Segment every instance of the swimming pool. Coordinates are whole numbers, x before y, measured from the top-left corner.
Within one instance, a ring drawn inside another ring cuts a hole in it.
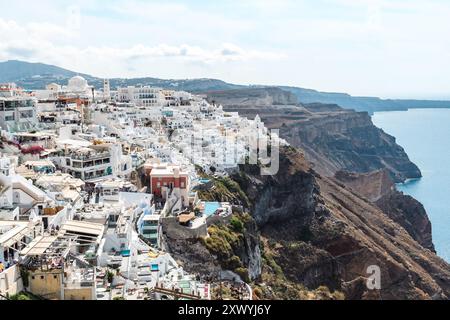
[[[204,214],[209,217],[210,216],[214,215],[215,212],[220,208],[221,208],[221,204],[218,202],[205,202],[205,205]]]
[[[159,265],[157,264],[152,264],[151,266],[151,270],[152,272],[156,272],[159,271]]]
[[[121,253],[122,257],[130,257],[131,253],[131,250],[122,250]]]

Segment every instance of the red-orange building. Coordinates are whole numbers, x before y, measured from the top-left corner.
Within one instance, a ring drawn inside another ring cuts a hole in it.
[[[180,166],[169,164],[153,164],[149,163],[144,165],[145,171],[149,179],[149,184],[152,194],[166,198],[172,193],[176,196],[182,198],[183,205],[188,206],[189,204],[189,196],[190,180],[188,172],[181,169]]]

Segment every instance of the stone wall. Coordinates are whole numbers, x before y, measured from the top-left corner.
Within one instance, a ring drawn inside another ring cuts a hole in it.
[[[176,217],[165,218],[161,219],[161,223],[163,230],[163,232],[167,238],[178,240],[196,239],[208,236],[207,235],[207,226],[203,225],[196,229],[191,229],[184,226],[180,225]]]
[[[0,274],[0,294],[5,296],[8,295],[14,295],[20,293],[23,289],[23,283],[21,278],[19,266],[16,265],[9,268]]]

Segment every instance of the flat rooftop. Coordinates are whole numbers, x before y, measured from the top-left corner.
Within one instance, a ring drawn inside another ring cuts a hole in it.
[[[45,237],[41,236],[37,236],[32,242],[27,245],[27,247],[23,249],[20,253],[22,256],[39,256],[45,253],[50,246],[54,243],[57,238],[58,237],[52,236]]]
[[[64,173],[56,173],[54,174],[49,174],[41,176],[37,181],[37,184],[63,184],[67,186],[80,187],[84,186],[86,184],[80,179],[74,178],[74,177],[68,174]]]
[[[97,240],[96,242],[100,242],[105,230],[105,226],[102,224],[94,223],[83,221],[79,221],[71,220],[73,221],[68,221],[61,226],[60,233],[62,235],[66,235],[71,236],[82,235],[80,236],[86,235],[91,236]]]
[[[188,176],[189,172],[185,169],[178,165],[170,164],[163,164],[155,165],[147,164],[144,166],[152,166],[151,175],[152,176],[170,176],[175,175],[176,170],[180,170],[178,172],[180,176]]]
[[[161,217],[161,215],[146,215],[143,217],[143,221],[159,221]]]
[[[29,227],[29,222],[9,221],[0,221],[0,228],[7,231],[0,235],[0,244],[6,247],[10,246],[19,241],[26,235],[31,231]]]

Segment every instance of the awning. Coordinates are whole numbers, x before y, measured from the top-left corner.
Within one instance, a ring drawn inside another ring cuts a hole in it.
[[[29,243],[27,247],[23,249],[20,253],[23,256],[38,256],[44,254],[45,252],[52,244],[57,238],[57,237],[52,236],[44,237],[40,236],[36,238],[30,243]]]
[[[4,247],[11,247],[15,244],[21,241],[24,236],[29,236],[32,231],[33,230],[28,227],[28,223],[22,222],[11,222],[3,221],[2,225],[8,225],[9,223],[14,226],[12,229],[0,236],[0,244]]]
[[[189,222],[190,221],[195,219],[195,213],[191,213],[189,214],[183,214],[178,217],[180,223],[184,224]]]
[[[82,221],[72,221],[67,222],[61,227],[60,234],[65,235],[65,234],[72,235],[88,235],[96,238],[100,238],[104,234],[105,226],[102,224],[88,222]]]

